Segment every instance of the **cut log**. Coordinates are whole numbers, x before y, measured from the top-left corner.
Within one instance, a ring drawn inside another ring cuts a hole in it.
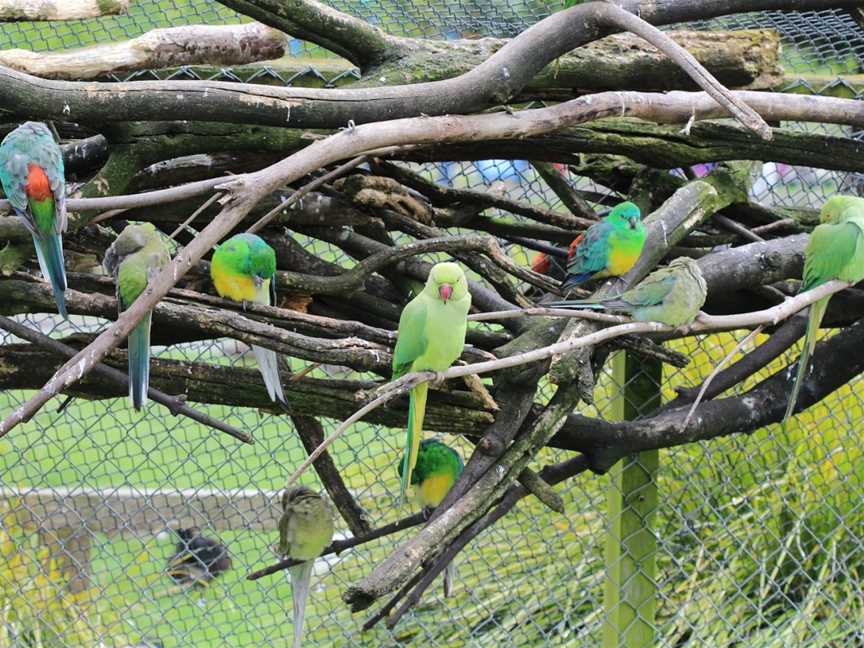
[[[131,0],[0,0],[0,21],[42,21],[83,19],[125,13]]]
[[[91,79],[117,73],[198,64],[221,66],[243,64],[280,58],[285,52],[287,38],[284,34],[259,23],[220,26],[196,25],[152,30],[132,40],[50,53],[16,49],[0,51],[0,64],[43,78],[62,79]]]
[[[547,89],[573,89],[582,92],[610,89],[650,90],[695,89],[695,83],[674,62],[637,36],[630,34],[619,34],[589,43],[566,54],[542,70],[521,93],[528,96]],[[762,89],[776,87],[784,77],[780,63],[780,38],[776,31],[768,29],[707,32],[701,31],[671,31],[667,34],[689,52],[727,87]],[[424,82],[453,77],[466,72],[483,62],[510,41],[504,39],[485,38],[477,40],[425,41],[407,57],[382,66],[358,85],[371,85]]]

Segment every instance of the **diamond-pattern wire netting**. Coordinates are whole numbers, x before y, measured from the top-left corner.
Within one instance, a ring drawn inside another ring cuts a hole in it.
[[[50,408],[0,442],[1,485],[16,519],[7,514],[0,529],[0,609],[21,611],[4,617],[0,645],[19,645],[284,646],[290,633],[290,589],[283,573],[250,584],[244,574],[273,560],[275,497],[286,476],[306,454],[283,419],[214,404],[207,411],[255,435],[256,445],[246,447],[154,406],[139,416],[120,398],[94,402],[75,400],[60,414]],[[855,428],[863,412],[856,381],[796,418],[786,434],[775,428],[661,452],[658,507],[655,513],[658,646],[864,645],[861,579],[864,509],[861,496],[864,473]],[[457,559],[461,583],[454,598],[445,602],[437,585],[395,630],[359,634],[363,616],[351,617],[339,595],[380,560],[402,535],[319,561],[307,621],[308,645],[378,645],[410,641],[415,645],[598,645],[606,612],[603,603],[607,478],[582,477],[558,487],[567,504],[567,517],[554,515],[530,498],[469,546]],[[690,25],[699,29],[773,27],[782,34],[784,66],[801,77],[790,88],[858,98],[854,87],[834,77],[859,72],[864,49],[861,31],[845,12],[754,14]],[[557,3],[495,0],[445,2],[357,0],[338,6],[398,34],[428,37],[511,36],[557,8]],[[0,26],[0,46],[46,51],[134,37],[156,27],[237,22],[241,17],[209,0],[137,0],[127,16],[56,24],[11,23]],[[393,506],[401,432],[374,426],[359,426],[332,452],[349,486],[375,527],[408,512]],[[176,540],[170,529],[195,524],[228,546],[234,566],[203,594],[174,592],[163,568]],[[422,166],[431,179],[462,187],[495,187],[533,202],[563,207],[526,163],[491,161]],[[753,200],[772,206],[817,205],[839,187],[858,189],[858,176],[766,163],[753,186]],[[670,346],[692,357],[686,369],[663,368],[663,400],[674,398],[674,387],[698,384],[733,346],[736,336],[729,334],[676,342]],[[222,340],[155,349],[158,357],[224,364],[255,364],[241,344]],[[70,325],[38,314],[18,319],[56,337],[101,330],[105,321],[74,317]],[[70,608],[35,604],[39,591],[71,577],[69,588],[89,604],[83,617]],[[621,387],[606,369],[586,414],[615,418]],[[794,359],[787,354],[737,389],[749,387]],[[0,393],[0,409],[7,411],[24,401],[28,392]],[[43,621],[39,638],[25,632],[29,610]],[[265,69],[255,81],[303,83]],[[313,252],[340,262],[329,243],[312,242]],[[319,369],[319,377],[345,377],[337,366]],[[301,56],[311,48],[296,40],[291,52]],[[515,260],[528,262],[524,250],[510,248]],[[183,68],[175,78],[195,78],[198,72]],[[237,81],[232,70],[223,70],[216,77]],[[466,457],[470,447],[450,438]],[[547,450],[542,462],[564,455]],[[40,538],[32,537],[36,522],[44,528]],[[319,487],[312,472],[304,482]],[[60,634],[51,645],[49,629]],[[325,433],[335,424],[324,419]]]

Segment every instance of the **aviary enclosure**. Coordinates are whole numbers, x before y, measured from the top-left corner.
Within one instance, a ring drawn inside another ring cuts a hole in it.
[[[334,542],[314,564],[303,639],[308,646],[864,646],[864,464],[861,457],[862,295],[847,287],[830,302],[793,419],[781,426],[814,292],[799,293],[805,246],[828,197],[860,194],[864,16],[852,0],[680,0],[562,3],[544,0],[354,0],[323,5],[310,0],[0,0],[0,136],[29,119],[49,124],[63,151],[69,221],[64,241],[68,320],[60,317],[23,222],[0,202],[0,520],[0,646],[290,646],[292,588],[277,551],[281,491],[311,453],[362,407],[377,402],[315,458],[298,482],[328,495],[336,511]],[[399,314],[439,260],[455,260],[468,273],[472,307],[463,359],[430,389],[424,431],[460,452],[466,468],[443,502],[431,513],[398,498],[410,382],[388,386]],[[559,299],[569,242],[625,199],[640,206],[648,238],[637,263],[622,277],[595,282],[575,296],[616,294],[678,256],[695,258],[708,286],[704,314],[683,328],[544,315],[535,308]],[[216,295],[208,267],[214,245],[251,227],[276,251],[276,305],[239,304]],[[129,222],[149,222],[174,241],[172,266],[150,275],[148,289],[119,318],[114,283],[101,264],[110,245]],[[152,308],[151,402],[139,413],[126,400],[126,334]],[[231,563],[202,562],[191,583],[173,581],[166,565],[184,536],[224,546]],[[252,345],[278,353],[286,407],[270,401]],[[458,576],[445,598],[440,575],[452,561]],[[815,297],[846,287],[834,281]]]

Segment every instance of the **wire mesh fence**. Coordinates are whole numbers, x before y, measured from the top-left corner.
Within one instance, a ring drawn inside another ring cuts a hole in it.
[[[60,412],[49,409],[0,441],[0,480],[3,514],[0,531],[0,646],[214,646],[288,645],[291,591],[284,571],[253,583],[245,580],[247,572],[274,561],[279,488],[306,454],[286,418],[214,404],[206,411],[254,435],[255,446],[244,446],[156,408],[135,414],[123,399],[74,400]],[[656,469],[647,455],[635,455],[624,462],[656,477],[658,500],[651,517],[657,619],[635,615],[632,624],[654,623],[659,646],[864,646],[864,595],[860,573],[864,560],[864,470],[857,427],[863,412],[857,380],[797,417],[785,434],[778,427],[662,451]],[[318,561],[306,623],[308,645],[599,646],[611,611],[603,604],[608,565],[603,556],[611,529],[607,511],[614,475],[570,480],[560,487],[568,515],[556,515],[530,497],[462,552],[457,560],[460,583],[453,598],[444,599],[438,586],[394,629],[360,633],[363,617],[350,615],[340,593],[372,568],[404,534],[390,537]],[[689,25],[698,29],[772,27],[782,33],[785,69],[799,75],[788,87],[858,98],[856,87],[835,77],[859,72],[864,51],[862,31],[847,12],[784,14],[769,12]],[[359,0],[338,6],[395,34],[426,37],[511,36],[558,8],[552,2],[482,0],[439,3],[399,0]],[[23,47],[44,51],[133,37],[153,28],[189,24],[229,24],[243,18],[209,0],[138,0],[127,16],[54,24],[14,23],[0,26],[0,49]],[[395,505],[402,435],[399,431],[363,423],[333,447],[334,461],[374,527],[391,521],[409,512]],[[560,202],[526,162],[493,160],[418,166],[433,181],[464,188],[486,188],[497,183],[512,196],[560,209]],[[858,187],[856,175],[766,163],[753,186],[753,201],[768,205],[815,206],[840,187]],[[178,541],[176,529],[192,527],[227,545],[233,566],[204,590],[176,591],[164,568]],[[676,387],[698,385],[737,342],[734,333],[675,341],[671,346],[692,359],[684,370],[665,366],[657,388],[668,401]],[[156,357],[220,364],[255,366],[248,348],[229,339],[156,348]],[[610,419],[622,416],[626,383],[639,377],[605,369],[587,414]],[[92,318],[59,319],[36,314],[17,319],[54,336],[100,331],[106,322]],[[311,252],[347,266],[351,261],[325,243],[310,239]],[[745,389],[794,360],[788,353],[736,388]],[[28,391],[0,392],[0,411],[9,411],[27,399]],[[312,375],[345,376],[338,367],[322,367]],[[466,458],[472,447],[465,441],[448,438]],[[513,259],[528,264],[526,251],[511,245]],[[294,82],[264,70],[259,80]],[[299,57],[310,50],[299,41],[290,50]],[[542,461],[565,456],[546,449]],[[308,473],[302,480],[317,490],[316,478]],[[350,534],[340,519],[336,537]],[[233,80],[230,69],[214,76]],[[336,425],[324,419],[325,433]],[[19,342],[5,335],[3,345]]]

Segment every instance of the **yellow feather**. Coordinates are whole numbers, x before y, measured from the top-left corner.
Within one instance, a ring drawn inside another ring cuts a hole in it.
[[[255,301],[258,294],[258,290],[252,277],[247,275],[230,273],[220,270],[213,273],[214,284],[218,293],[222,296],[240,302],[244,301],[251,302]]]
[[[433,507],[437,507],[448,493],[454,482],[454,476],[446,474],[428,476],[419,486],[419,495],[420,503],[424,506]]]

